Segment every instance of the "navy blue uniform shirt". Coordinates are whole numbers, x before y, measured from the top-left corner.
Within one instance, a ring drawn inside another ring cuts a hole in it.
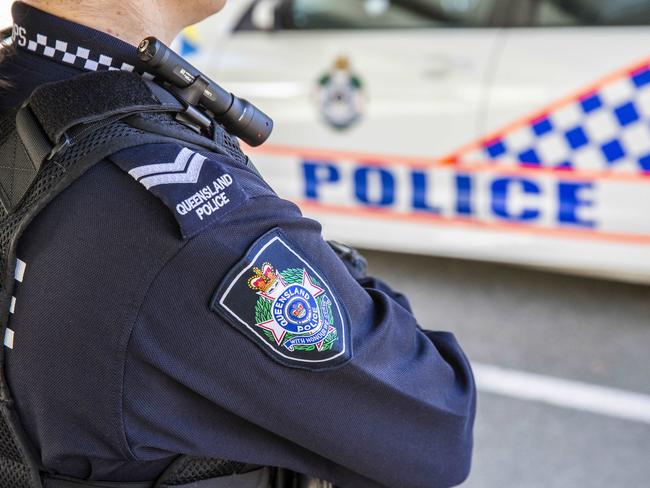
[[[406,299],[372,277],[356,281],[321,236],[319,223],[303,217],[296,205],[277,197],[259,177],[238,162],[220,154],[193,152],[179,143],[146,146],[123,151],[96,165],[60,195],[31,224],[19,243],[16,293],[9,325],[14,334],[7,342],[7,375],[21,418],[46,470],[92,480],[142,481],[155,478],[179,454],[230,459],[250,463],[284,467],[333,481],[343,487],[433,487],[459,484],[469,473],[476,392],[468,362],[452,334],[420,330]],[[13,87],[1,91],[0,110],[5,112],[22,102],[37,85],[100,69],[134,69],[135,48],[103,33],[59,19],[19,3],[14,6],[14,54],[2,61],[0,73]]]

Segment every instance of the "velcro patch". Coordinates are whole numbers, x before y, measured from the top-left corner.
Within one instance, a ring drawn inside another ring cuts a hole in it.
[[[221,219],[248,200],[247,195],[236,180],[228,166],[229,160],[226,156],[213,155],[210,159],[192,150],[173,144],[160,144],[133,148],[112,155],[111,160],[162,201],[173,213],[180,227],[183,238],[188,240],[209,225]]]
[[[325,277],[287,238],[277,227],[255,242],[244,258],[230,271],[218,288],[213,298],[211,307],[237,329],[256,343],[275,360],[287,366],[315,370],[329,369],[341,365],[350,359],[352,354],[349,333],[349,320],[346,311]]]

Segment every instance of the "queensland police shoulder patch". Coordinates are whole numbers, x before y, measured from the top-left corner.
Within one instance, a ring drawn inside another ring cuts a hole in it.
[[[324,277],[288,240],[279,229],[274,229],[258,240],[244,257],[226,277],[217,290],[211,308],[255,342],[276,361],[288,366],[309,369],[328,369],[345,363],[351,356],[348,319],[347,314]]]
[[[225,156],[214,154],[209,158],[190,149],[170,143],[140,146],[121,151],[111,156],[111,160],[162,201],[174,215],[184,239],[188,239],[194,236],[210,225],[226,217],[229,213],[242,205],[250,198],[233,175],[231,160]]]

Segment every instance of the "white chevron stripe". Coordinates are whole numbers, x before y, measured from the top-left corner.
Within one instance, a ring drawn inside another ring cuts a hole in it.
[[[142,177],[160,173],[167,173],[185,171],[188,162],[194,153],[194,152],[187,148],[183,148],[178,155],[174,163],[164,163],[141,166],[133,169],[128,173],[138,181]]]
[[[149,189],[155,186],[169,184],[195,183],[197,182],[201,172],[202,167],[207,158],[198,154],[196,154],[190,162],[187,171],[180,173],[163,174],[147,177],[140,180],[140,183]]]

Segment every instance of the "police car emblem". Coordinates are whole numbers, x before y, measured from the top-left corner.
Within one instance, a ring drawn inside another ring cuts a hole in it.
[[[365,109],[366,99],[363,85],[360,78],[351,70],[349,58],[341,56],[337,59],[332,69],[319,79],[317,96],[323,118],[334,128],[342,130],[350,127],[360,119]]]
[[[350,358],[349,336],[347,315],[323,277],[296,249],[278,229],[272,231],[257,242],[242,261],[228,275],[215,294],[212,308],[238,329],[252,339],[276,360],[286,365],[311,369],[325,369],[341,364]]]

